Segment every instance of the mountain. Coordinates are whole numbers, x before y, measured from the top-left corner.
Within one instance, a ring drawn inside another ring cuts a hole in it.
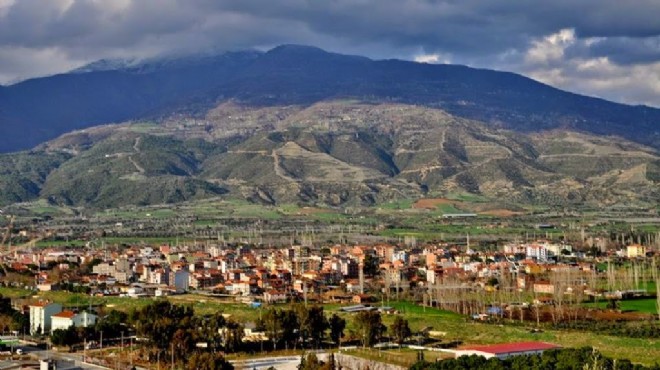
[[[660,110],[642,106],[630,106],[562,91],[519,75],[454,65],[432,65],[396,60],[371,60],[367,58],[330,53],[317,48],[291,45],[284,45],[264,53],[252,51],[146,61],[102,61],[66,74],[29,80],[0,88],[0,152],[7,152],[28,149],[67,132],[106,123],[145,119],[162,120],[172,116],[204,117],[207,111],[221,103],[232,101],[251,108],[293,105],[309,106],[326,100],[355,99],[367,102],[410,104],[439,109],[458,117],[481,121],[492,127],[522,132],[537,132],[559,128],[606,136],[614,135],[658,149],[660,145]]]
[[[31,151],[0,155],[3,170],[0,174],[0,189],[14,189],[12,193],[1,193],[0,204],[44,198],[55,204],[103,208],[132,204],[142,205],[168,203],[219,196],[240,198],[264,204],[291,203],[339,206],[380,204],[395,199],[411,199],[469,193],[504,204],[542,204],[562,207],[588,205],[600,207],[618,205],[649,207],[660,199],[660,157],[656,149],[616,137],[606,137],[562,129],[533,133],[521,133],[458,117],[439,109],[400,103],[377,103],[352,100],[326,100],[310,105],[276,105],[256,107],[235,102],[221,102],[201,116],[176,115],[158,122],[134,122],[96,127],[75,131],[43,144]]]
[[[135,67],[110,70],[91,68],[91,72],[77,72],[29,80],[3,88],[0,92],[0,151],[5,152],[27,149],[67,132],[104,123],[119,122],[142,117],[154,117],[169,111],[173,107],[179,107],[216,87],[218,82],[227,80],[257,56],[254,52],[227,53],[214,58],[198,59],[179,63],[149,64],[139,64]]]

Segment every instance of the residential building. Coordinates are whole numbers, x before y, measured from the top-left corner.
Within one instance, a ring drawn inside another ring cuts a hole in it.
[[[638,244],[635,244],[627,246],[626,251],[626,256],[629,258],[645,257],[647,252],[646,247]]]
[[[38,302],[29,306],[30,318],[30,334],[49,334],[51,331],[52,316],[62,311],[62,307],[60,304],[49,302]]]
[[[170,285],[174,286],[177,293],[185,292],[189,289],[190,275],[189,271],[183,270],[179,270],[170,274]]]
[[[547,250],[544,246],[540,245],[527,245],[526,248],[526,257],[529,258],[533,258],[540,261],[544,261],[547,260],[548,255],[548,251]]]

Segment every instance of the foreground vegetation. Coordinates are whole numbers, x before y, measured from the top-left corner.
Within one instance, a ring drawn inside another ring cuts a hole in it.
[[[514,356],[503,360],[496,358],[487,359],[481,356],[463,356],[456,359],[450,359],[439,362],[432,362],[421,361],[412,366],[410,370],[461,370],[484,369],[496,370],[513,369],[524,369],[533,370],[552,369],[581,370],[585,369],[604,370],[629,370],[660,369],[657,362],[649,367],[633,364],[629,359],[617,360],[604,356],[596,350],[588,347],[570,349],[548,350],[539,355],[519,356]]]
[[[408,302],[390,302],[390,306],[400,312],[400,316],[406,320],[413,335],[424,328],[431,327],[442,335],[436,339],[443,343],[489,344],[519,341],[532,341],[536,340],[554,343],[567,347],[578,347],[589,346],[597,349],[605,355],[617,359],[634,358],[634,362],[650,366],[660,357],[660,341],[642,336],[636,338],[618,335],[613,332],[604,331],[596,335],[587,328],[548,329],[538,331],[529,326],[516,323],[512,325],[508,321],[498,324],[476,322],[456,313],[429,307],[424,307]],[[189,295],[167,297],[170,302],[186,305],[191,308],[196,315],[224,314],[230,320],[242,324],[256,323],[267,314],[269,308],[251,308],[246,305],[224,301],[210,297]],[[107,304],[106,311],[119,310],[128,313],[140,310],[156,302],[152,299],[140,299],[113,297],[95,297],[93,302]],[[355,314],[340,312],[338,304],[323,305],[324,311],[330,318],[333,314],[346,321],[343,341],[360,340],[360,328],[355,322]],[[53,292],[39,295],[64,303],[76,302],[83,308],[87,303],[82,296],[63,292]],[[381,324],[386,327],[391,327],[398,315],[381,315]],[[277,309],[288,309],[289,305],[278,305]],[[285,348],[285,342],[280,342],[277,348]],[[640,324],[640,328],[648,327]],[[388,333],[384,329],[381,334]]]

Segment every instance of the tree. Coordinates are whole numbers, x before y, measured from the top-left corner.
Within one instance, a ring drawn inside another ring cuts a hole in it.
[[[277,343],[283,340],[285,344],[293,342],[296,338],[295,330],[299,328],[298,315],[292,310],[281,310],[272,308],[266,311],[259,326],[263,326],[266,332],[266,334],[271,340],[273,344],[273,348],[277,350]]]
[[[296,330],[299,326],[298,318],[294,310],[283,310],[280,315],[280,319],[282,324],[282,338],[286,345],[294,342],[297,338]]]
[[[148,305],[141,309],[134,312],[131,316],[131,320],[135,325],[138,334],[146,337],[150,339],[151,343],[161,350],[166,350],[170,349],[174,334],[180,329],[184,329],[184,334],[180,333],[179,336],[190,335],[186,330],[192,328],[192,321],[194,312],[190,306],[174,305],[168,301],[162,300]]]
[[[80,338],[79,338],[77,329],[73,326],[68,327],[70,328],[64,329],[57,329],[52,332],[51,337],[51,343],[56,346],[70,346],[80,342]]]
[[[342,318],[336,314],[334,314],[329,318],[330,336],[332,341],[338,345],[340,344],[341,339],[344,335],[344,330],[346,326],[346,321]]]
[[[177,329],[172,337],[171,344],[172,347],[175,352],[175,356],[181,356],[190,352],[194,348],[194,344],[192,340],[192,337],[188,331],[183,328]]]
[[[355,317],[355,323],[356,329],[360,336],[363,344],[363,346],[371,346],[378,342],[386,328],[382,323],[381,314],[375,311],[360,311]]]
[[[102,331],[105,338],[116,338],[120,336],[122,331],[125,327],[128,317],[126,313],[116,310],[113,310],[96,322],[95,329],[98,333]]]
[[[337,370],[336,364],[335,361],[334,353],[329,353],[328,357],[328,361],[323,368],[323,370]]]
[[[328,322],[325,317],[323,307],[319,306],[313,306],[308,308],[300,305],[297,311],[297,316],[300,328],[300,334],[304,344],[307,337],[311,337],[316,348],[323,339],[325,332],[329,326]]]
[[[394,321],[390,328],[390,330],[395,339],[395,340],[400,347],[406,339],[411,336],[411,331],[408,324],[408,321],[404,319],[400,316],[397,316]]]
[[[223,356],[219,353],[201,352],[195,352],[190,356],[188,357],[185,363],[185,369],[194,370],[232,370],[234,369],[233,365],[225,360]]]
[[[277,350],[277,344],[280,340],[282,336],[282,323],[280,315],[280,310],[272,308],[266,311],[263,316],[261,324],[266,332],[267,337],[271,339],[273,345],[273,349]]]
[[[319,370],[323,367],[324,363],[319,360],[314,352],[307,354],[303,354],[301,357],[301,362],[298,366],[298,370]]]
[[[213,351],[218,351],[220,348],[225,346],[225,340],[227,339],[223,334],[223,328],[226,327],[230,328],[234,324],[227,322],[220,312],[216,312],[215,314],[205,315],[200,317],[195,315],[193,326],[196,330],[196,342],[205,342],[208,344],[208,348]],[[242,333],[242,326],[240,334],[242,339],[243,331]]]
[[[369,255],[366,255],[363,261],[363,271],[366,276],[370,276],[372,277],[378,274],[379,270],[379,262],[378,258],[368,254]]]
[[[659,318],[660,316],[660,274],[658,271],[660,268],[657,263],[657,261],[656,263],[657,257],[653,257],[652,262],[652,275],[656,288],[656,310],[658,314]]]
[[[238,323],[233,321],[227,322],[224,337],[224,347],[226,352],[236,352],[240,350],[242,346],[242,342],[244,335],[244,330],[243,326]]]

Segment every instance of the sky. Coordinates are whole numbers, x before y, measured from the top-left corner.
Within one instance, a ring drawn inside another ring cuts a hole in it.
[[[281,44],[300,44],[317,46],[329,51],[367,56],[376,59],[395,58],[430,63],[449,63],[516,72],[563,89],[620,102],[660,107],[660,0],[310,0],[0,0],[0,84],[9,84],[28,78],[64,72],[96,60],[106,58],[148,58],[153,56],[228,50],[256,49],[265,50]]]

